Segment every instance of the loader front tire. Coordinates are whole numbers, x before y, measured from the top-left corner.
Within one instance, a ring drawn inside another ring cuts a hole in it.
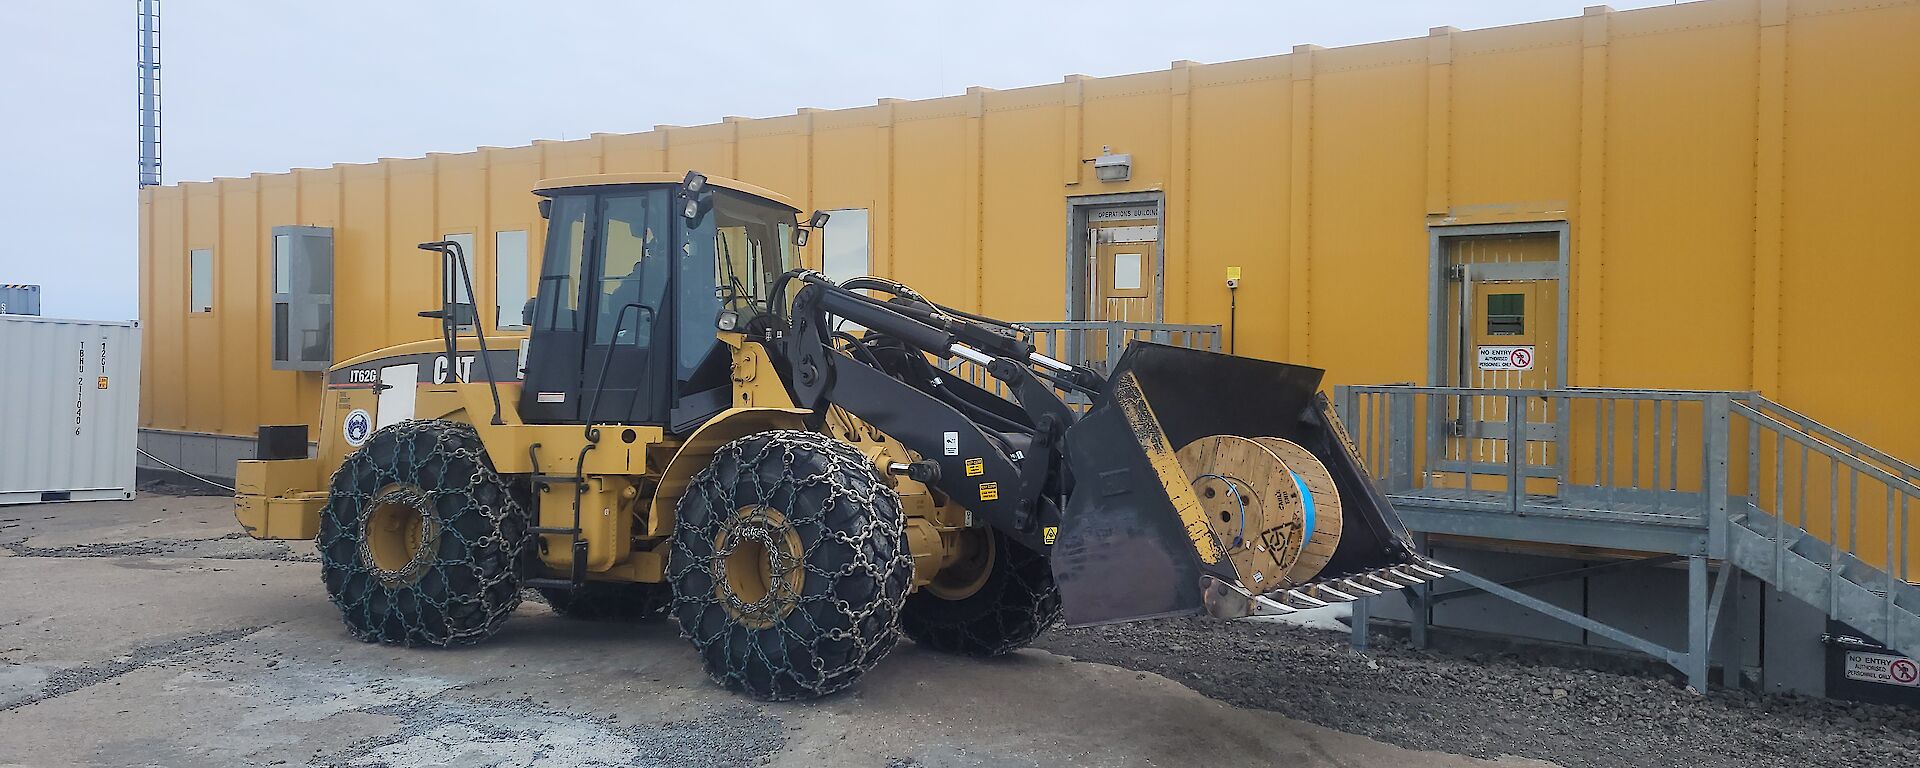
[[[543,588],[538,591],[555,613],[572,619],[629,621],[647,619],[660,613],[671,600],[671,589],[667,584],[641,583],[602,582],[589,581],[572,590]]]
[[[871,462],[854,447],[818,433],[782,430],[752,434],[722,446],[681,497],[666,574],[675,594],[670,610],[716,683],[764,700],[789,700],[822,696],[849,687],[891,650],[898,638],[897,619],[912,581],[913,565],[905,542],[904,517],[897,495],[876,475]]]
[[[989,529],[973,534],[980,539],[969,556],[949,568],[954,574],[944,572],[909,598],[901,617],[902,630],[914,643],[939,651],[978,657],[1000,656],[1028,645],[1055,622],[1061,613],[1061,601],[1048,559],[998,531]]]
[[[405,421],[376,431],[332,476],[329,501],[322,511],[317,542],[325,585],[351,634],[364,641],[400,645],[450,646],[477,643],[496,632],[520,602],[520,571],[527,546],[527,516],[522,499],[495,471],[475,430],[468,424],[439,420]]]

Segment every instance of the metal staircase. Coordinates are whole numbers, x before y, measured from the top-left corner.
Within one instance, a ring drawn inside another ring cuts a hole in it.
[[[1920,657],[1920,588],[1910,583],[1911,509],[1920,498],[1920,470],[1755,394],[1730,402],[1731,416],[1749,425],[1749,478],[1773,476],[1774,487],[1755,486],[1728,515],[1725,555],[1737,567],[1781,591],[1794,596],[1902,654]],[[1876,552],[1861,540],[1861,523],[1879,519],[1882,548]],[[1827,503],[1808,505],[1807,491],[1823,480],[1829,495]],[[1824,530],[1825,536],[1808,531],[1809,521]],[[1763,462],[1769,457],[1774,461],[1770,474]],[[1825,479],[1818,476],[1821,463],[1828,470]],[[1874,511],[1874,499],[1885,505]]]
[[[1845,552],[1837,552],[1830,543],[1764,512],[1754,510],[1733,517],[1730,528],[1729,556],[1738,568],[1811,605],[1823,606],[1828,616],[1837,619],[1905,655],[1920,656],[1920,589]]]
[[[1920,545],[1920,469],[1752,392],[1622,389],[1485,389],[1391,385],[1337,387],[1335,401],[1369,467],[1419,539],[1440,535],[1557,545],[1614,553],[1613,561],[1501,582],[1471,573],[1460,574],[1451,590],[1410,592],[1416,643],[1423,642],[1432,605],[1454,598],[1490,594],[1669,662],[1702,689],[1719,629],[1719,659],[1728,659],[1730,636],[1718,627],[1730,584],[1737,595],[1741,571],[1902,654],[1920,656],[1920,563],[1913,558]],[[1670,568],[1685,564],[1687,589],[1685,644],[1675,649],[1522,591],[1556,581],[1632,569]],[[1364,627],[1365,607],[1355,613]]]

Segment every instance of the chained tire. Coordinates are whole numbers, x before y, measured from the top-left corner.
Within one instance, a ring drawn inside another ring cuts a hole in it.
[[[593,582],[589,581],[572,590],[543,588],[538,591],[555,613],[568,618],[586,620],[633,621],[647,619],[662,613],[672,598],[671,588],[663,583]]]
[[[405,421],[379,430],[332,475],[329,501],[322,512],[317,542],[325,585],[352,635],[364,641],[400,645],[452,646],[476,643],[493,635],[520,603],[520,579],[528,541],[525,497],[496,473],[475,430],[468,424],[438,420]]]
[[[979,657],[1001,656],[1029,644],[1056,622],[1061,612],[1061,600],[1048,559],[995,529],[976,531],[968,551],[909,598],[901,616],[902,631],[918,645],[944,652]]]
[[[707,467],[695,476],[679,504],[667,574],[673,590],[672,614],[716,683],[764,700],[789,700],[822,696],[849,687],[893,648],[898,638],[897,618],[912,583],[913,565],[905,541],[904,518],[897,495],[877,476],[868,458],[848,444],[808,431],[770,431],[744,437],[720,447]]]

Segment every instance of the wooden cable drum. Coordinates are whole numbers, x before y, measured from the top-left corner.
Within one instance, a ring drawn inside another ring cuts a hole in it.
[[[1332,557],[1338,545],[1342,531],[1343,514],[1339,494],[1331,475],[1323,463],[1302,446],[1279,437],[1260,437],[1254,439],[1281,459],[1308,494],[1313,506],[1312,534],[1306,546],[1287,574],[1285,586],[1295,586],[1309,581],[1316,577]]]
[[[1228,435],[1215,435],[1194,441],[1177,452],[1179,463],[1191,482],[1201,511],[1242,585],[1257,593],[1281,586],[1302,551],[1301,543],[1305,525],[1304,512],[1288,467],[1272,451],[1253,439]]]

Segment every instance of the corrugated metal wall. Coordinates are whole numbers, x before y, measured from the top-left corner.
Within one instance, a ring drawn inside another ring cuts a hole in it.
[[[1920,456],[1920,406],[1901,394],[1920,373],[1908,339],[1920,324],[1920,243],[1906,231],[1920,169],[1920,2],[1715,0],[1484,30],[1439,29],[1426,38],[1326,50],[1305,46],[1285,55],[1033,87],[696,126],[144,189],[142,194],[142,317],[150,331],[144,427],[243,435],[259,424],[313,420],[319,377],[269,370],[268,230],[287,223],[335,229],[335,358],[436,333],[416,312],[433,298],[434,262],[412,245],[456,232],[477,232],[479,275],[493,274],[493,232],[541,228],[529,191],[536,179],[594,172],[701,169],[783,191],[808,208],[870,208],[874,271],[921,286],[958,305],[1020,320],[1060,319],[1065,305],[1065,200],[1074,196],[1161,189],[1166,199],[1166,320],[1226,323],[1225,267],[1243,266],[1237,351],[1327,367],[1335,383],[1426,380],[1429,224],[1569,220],[1572,229],[1569,381],[1572,385],[1755,389],[1902,456]],[[188,251],[215,251],[214,311],[188,313]],[[1132,181],[1101,184],[1083,162],[1106,147],[1133,155]],[[481,305],[491,302],[492,280],[481,277]]]

